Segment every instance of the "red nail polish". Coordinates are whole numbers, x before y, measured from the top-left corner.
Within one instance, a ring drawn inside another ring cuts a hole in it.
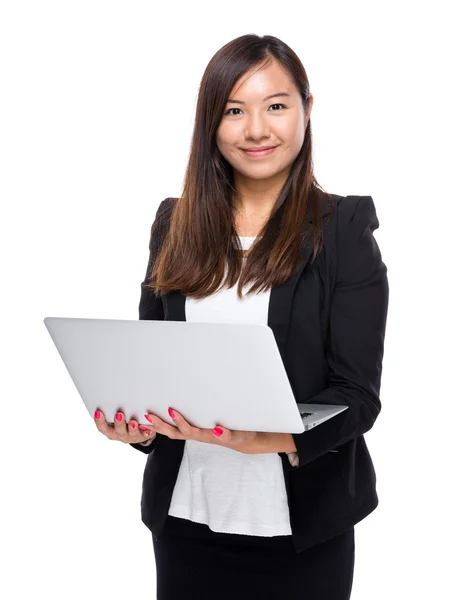
[[[168,409],[168,414],[169,412],[170,417],[174,419],[175,418],[175,414],[173,410],[172,409]]]
[[[152,419],[147,415],[144,415],[145,417],[149,422],[151,424],[153,423]]]
[[[95,413],[94,417],[98,420],[100,417],[100,412],[97,410]]]
[[[136,426],[137,425],[133,422],[130,422],[132,423],[129,423],[129,425],[133,430]]]
[[[118,413],[117,413],[115,416],[116,420],[120,422],[120,420],[121,422],[123,417],[122,414]]]
[[[149,431],[149,428],[143,425],[139,425],[139,429],[147,431],[148,429]]]
[[[213,433],[219,437],[221,437],[223,433],[223,430],[219,427],[215,427],[212,431]]]

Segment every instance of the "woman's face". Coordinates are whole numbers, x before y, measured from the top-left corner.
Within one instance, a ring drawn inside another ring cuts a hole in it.
[[[303,144],[305,131],[314,99],[310,94],[309,113],[305,114],[300,94],[287,73],[281,68],[278,62],[273,60],[270,65],[262,70],[253,69],[237,81],[232,91],[219,127],[217,133],[217,144],[222,156],[234,167],[234,175],[238,178],[263,180],[277,177],[283,173],[287,175]],[[249,155],[244,149],[263,146],[275,146],[275,150],[265,155]]]

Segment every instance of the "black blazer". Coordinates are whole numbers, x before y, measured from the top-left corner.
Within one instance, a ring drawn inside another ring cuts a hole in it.
[[[300,466],[292,467],[285,452],[278,453],[282,460],[294,545],[298,552],[334,536],[360,521],[377,507],[376,476],[363,434],[371,429],[381,409],[379,397],[389,292],[386,268],[373,233],[379,225],[372,196],[332,196],[333,204],[323,194],[322,214],[325,224],[323,249],[311,265],[312,239],[308,234],[297,271],[283,284],[271,290],[267,325],[272,329],[297,403],[348,404],[348,409],[319,426],[301,434],[293,434]],[[183,453],[185,441],[158,434],[149,447],[131,444],[135,448],[148,455],[144,472],[141,504],[142,520],[157,538],[164,526]],[[159,298],[142,285],[148,282],[154,259],[168,229],[170,213],[177,199],[167,198],[160,205],[151,229],[149,261],[145,278],[141,285],[139,319],[185,320],[185,296],[177,290]]]

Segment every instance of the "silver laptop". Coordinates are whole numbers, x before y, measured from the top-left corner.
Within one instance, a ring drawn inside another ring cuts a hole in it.
[[[348,406],[297,404],[271,328],[262,324],[222,323],[175,321],[92,319],[82,318],[46,317],[44,323],[69,374],[89,413],[93,417],[95,410],[100,409],[111,424],[118,409],[124,413],[127,423],[132,417],[142,424],[148,423],[143,414],[152,413],[174,426],[167,412],[169,407],[179,411],[192,425],[202,428],[212,428],[219,424],[234,430],[301,433],[318,425],[347,409]]]

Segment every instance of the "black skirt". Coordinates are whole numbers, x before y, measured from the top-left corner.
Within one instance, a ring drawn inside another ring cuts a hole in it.
[[[291,535],[266,537],[214,532],[206,525],[168,515],[166,525],[158,540],[153,539],[157,576],[157,600],[253,600],[348,600],[351,594],[354,566],[354,526],[335,537],[299,553],[295,551]]]

